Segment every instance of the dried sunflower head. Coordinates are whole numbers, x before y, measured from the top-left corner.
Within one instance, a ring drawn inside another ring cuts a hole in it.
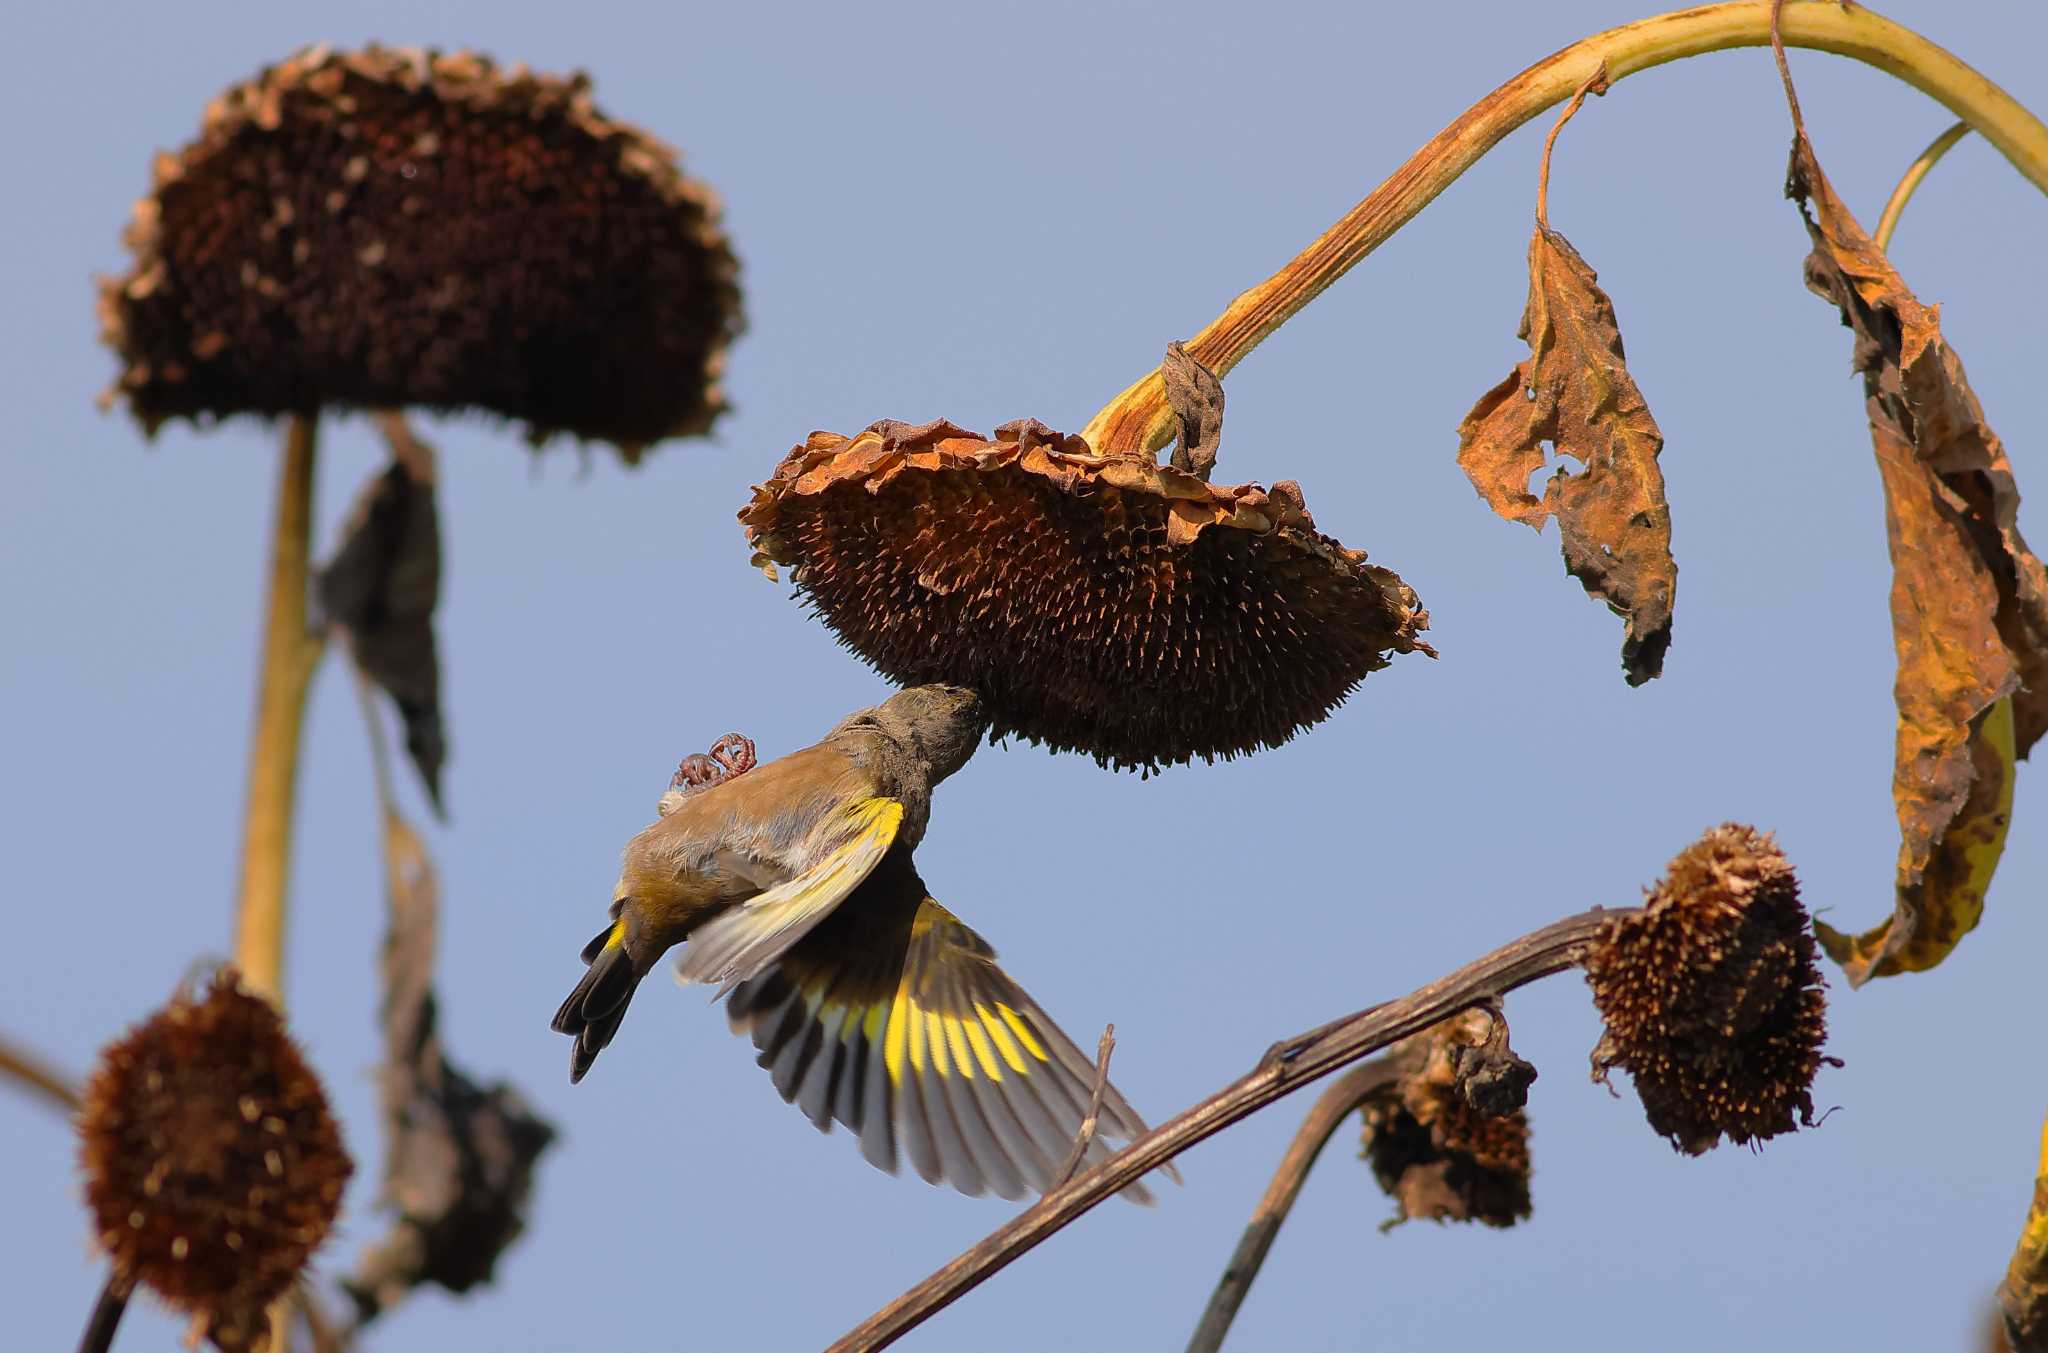
[[[321,1086],[267,1001],[240,990],[233,970],[222,969],[202,993],[181,995],[104,1051],[84,1090],[79,1126],[86,1193],[98,1240],[123,1278],[146,1285],[173,1306],[224,1332],[259,1327],[264,1306],[288,1289],[336,1218],[352,1167]]]
[[[1216,486],[1143,456],[1097,456],[1081,440],[1023,420],[1000,427],[991,441],[941,421],[920,426],[880,422],[853,439],[819,432],[791,452],[740,514],[759,565],[792,567],[795,582],[840,640],[899,684],[946,682],[979,688],[994,714],[993,735],[1016,734],[1118,766],[1141,767],[1242,754],[1281,743],[1322,719],[1392,653],[1432,652],[1420,638],[1428,616],[1401,578],[1316,530],[1295,484]]]
[[[151,431],[165,419],[304,413],[319,407],[483,409],[527,423],[536,441],[558,430],[616,443],[629,461],[656,439],[703,432],[725,405],[717,384],[726,346],[740,328],[736,262],[719,229],[716,198],[678,170],[673,150],[594,109],[586,76],[558,79],[495,66],[485,56],[370,47],[350,54],[310,48],[225,91],[209,105],[199,137],[176,154],[157,157],[152,191],[139,202],[126,236],[135,258],[128,274],[101,283],[102,334],[124,364],[113,389]]]
[[[1503,1229],[1531,1216],[1529,1126],[1525,1109],[1494,1115],[1473,1106],[1459,1087],[1460,1050],[1478,1047],[1488,1035],[1489,1018],[1482,1012],[1469,1012],[1417,1035],[1394,1054],[1413,1057],[1414,1067],[1386,1090],[1369,1097],[1362,1107],[1362,1152],[1381,1187],[1396,1203],[1396,1220],[1478,1221]]]
[[[1592,1057],[1596,1081],[1618,1066],[1630,1074],[1653,1128],[1686,1153],[1701,1154],[1724,1137],[1738,1144],[1760,1141],[1814,1122],[1811,1084],[1824,1058],[1825,984],[1816,962],[1816,946],[1792,869],[1770,835],[1731,823],[1710,831],[1674,859],[1664,880],[1649,892],[1644,908],[1609,921],[1583,965],[1606,1030]]]

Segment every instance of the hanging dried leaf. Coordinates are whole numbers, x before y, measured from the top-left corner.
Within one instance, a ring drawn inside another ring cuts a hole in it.
[[[1161,370],[1166,398],[1177,419],[1180,431],[1169,462],[1173,468],[1184,470],[1207,483],[1219,452],[1225,396],[1220,379],[1176,341],[1168,344]]]
[[[1889,548],[1894,570],[1890,607],[1899,669],[1894,689],[1898,711],[1894,796],[1901,828],[1894,916],[1854,938],[1817,925],[1822,944],[1855,985],[1877,976],[1933,967],[1977,921],[2005,836],[2012,798],[2013,764],[2048,728],[2048,574],[2017,532],[2018,491],[2000,441],[1986,423],[1959,360],[1941,336],[1938,309],[1920,304],[1831,188],[1802,129],[1795,140],[1786,193],[1799,203],[1814,247],[1805,264],[1808,288],[1835,304],[1856,339],[1853,363],[1864,379],[1867,415],[1884,487]]]
[[[1460,424],[1459,464],[1496,514],[1539,530],[1547,518],[1557,519],[1567,572],[1627,622],[1621,660],[1631,687],[1659,676],[1670,639],[1677,569],[1671,553],[1671,520],[1658,459],[1664,440],[1625,364],[1623,345],[1611,300],[1597,284],[1597,276],[1565,238],[1548,226],[1546,199],[1551,148],[1560,129],[1589,91],[1604,91],[1604,68],[1593,75],[1560,117],[1546,145],[1539,185],[1537,222],[1529,248],[1530,291],[1518,335],[1528,343],[1531,355],[1476,403]],[[1539,499],[1528,488],[1551,448],[1582,466],[1574,473],[1560,462]]]
[[[1470,1102],[1468,1064],[1499,1026],[1484,1011],[1469,1011],[1404,1040],[1394,1051],[1412,1060],[1402,1075],[1361,1105],[1362,1152],[1382,1189],[1396,1204],[1396,1214],[1382,1228],[1419,1217],[1439,1221],[1477,1221],[1501,1229],[1531,1217],[1529,1124],[1525,1109],[1527,1080],[1520,1081],[1505,1112],[1493,1113]]]
[[[440,540],[430,451],[398,423],[390,429],[398,453],[390,467],[367,486],[351,513],[342,545],[317,578],[317,593],[327,622],[343,630],[356,665],[393,699],[403,718],[407,748],[438,814],[442,808],[440,773],[447,751],[439,697],[437,648],[432,622],[439,591]]]
[[[367,1323],[427,1282],[460,1293],[490,1279],[498,1259],[522,1232],[537,1160],[556,1135],[553,1128],[529,1110],[516,1090],[504,1083],[481,1088],[448,1060],[438,1035],[438,1005],[431,983],[437,927],[437,886],[430,861],[411,827],[386,807],[385,848],[391,915],[384,956],[383,1028],[387,1052],[380,1083],[386,1134],[383,1202],[399,1215],[390,1233],[367,1253],[343,1286],[358,1308],[358,1323]]]

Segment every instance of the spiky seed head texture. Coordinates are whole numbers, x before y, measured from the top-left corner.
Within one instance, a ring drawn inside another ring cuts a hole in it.
[[[615,443],[629,462],[655,440],[704,432],[725,406],[718,384],[726,346],[741,328],[736,262],[721,232],[714,194],[681,173],[671,148],[596,111],[585,75],[553,79],[476,55],[371,46],[352,53],[306,48],[211,101],[196,141],[162,156],[125,236],[135,258],[129,273],[101,282],[102,335],[123,363],[113,388],[149,431],[166,419],[302,413],[321,407],[479,409],[524,422],[536,441],[558,431]]]
[[[1584,969],[1606,1029],[1592,1056],[1596,1080],[1618,1066],[1632,1077],[1651,1126],[1684,1152],[1702,1154],[1724,1137],[1738,1145],[1760,1141],[1813,1122],[1812,1083],[1824,1058],[1825,984],[1816,961],[1816,945],[1792,868],[1771,837],[1745,825],[1727,824],[1710,831],[1676,857],[1640,911],[1615,917],[1591,949]]]
[[[145,1285],[173,1306],[226,1329],[259,1322],[263,1306],[287,1290],[333,1225],[352,1166],[322,1087],[268,1001],[239,989],[237,974],[224,967],[201,992],[177,994],[165,1007],[105,1049],[84,1089],[78,1123],[85,1188],[98,1242],[122,1277]]]
[[[978,688],[988,700],[995,736],[1013,733],[1114,766],[1135,768],[1237,755],[1282,743],[1321,720],[1392,653],[1426,652],[1427,613],[1401,578],[1316,530],[1296,484],[1217,486],[1143,456],[1096,456],[1081,439],[1020,420],[986,439],[947,423],[878,423],[854,438],[819,432],[792,451],[739,515],[761,567],[790,566],[795,584],[842,642],[899,684],[945,682]]]

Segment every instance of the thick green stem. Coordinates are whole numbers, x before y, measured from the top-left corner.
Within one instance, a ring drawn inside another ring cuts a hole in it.
[[[1352,210],[1273,277],[1244,293],[1186,346],[1192,357],[1221,377],[1288,319],[1403,226],[1509,133],[1574,93],[1604,66],[1609,84],[1660,64],[1716,51],[1770,43],[1769,0],[1742,0],[1649,18],[1589,37],[1526,69],[1460,116]],[[1785,44],[1847,56],[1892,74],[1935,98],[1999,149],[2026,178],[2048,193],[2048,127],[1996,85],[1935,44],[1865,8],[1829,0],[1800,0],[1785,6],[1780,27]],[[1130,386],[1093,418],[1081,434],[1097,452],[1154,452],[1172,440],[1176,425],[1156,369]]]
[[[301,734],[307,692],[324,645],[308,629],[311,522],[316,443],[314,416],[297,414],[287,423],[272,542],[256,723],[251,749],[234,954],[243,979],[250,987],[281,1003],[287,884]]]

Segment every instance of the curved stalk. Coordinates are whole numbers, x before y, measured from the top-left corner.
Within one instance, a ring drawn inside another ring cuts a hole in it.
[[[1966,120],[1953,125],[1934,140],[1908,168],[1886,202],[1872,237],[1879,250],[1887,250],[1899,218],[1904,208],[1928,173],[1971,128]]]
[[[1462,114],[1346,215],[1271,278],[1241,295],[1185,347],[1200,363],[1221,377],[1288,319],[1392,235],[1508,134],[1576,91],[1604,66],[1609,83],[1668,62],[1727,49],[1770,43],[1770,0],[1739,0],[1645,19],[1586,38],[1524,70]],[[1892,74],[1937,99],[1999,149],[2027,179],[2048,193],[2048,126],[1986,78],[1940,47],[1863,7],[1829,0],[1804,0],[1784,6],[1781,27],[1785,44],[1843,55]],[[1089,422],[1082,434],[1097,452],[1154,452],[1172,439],[1176,425],[1156,369],[1127,388]]]
[[[256,726],[252,739],[234,952],[242,977],[251,989],[281,1001],[286,899],[297,772],[306,695],[324,644],[308,630],[311,519],[316,444],[315,423],[312,415],[294,415],[287,423],[272,542]]]
[[[1359,1064],[1332,1083],[1311,1108],[1283,1156],[1250,1219],[1187,1346],[1187,1353],[1215,1353],[1222,1345],[1236,1314],[1323,1148],[1347,1118],[1377,1092],[1397,1082],[1408,1068],[1396,1053]]]

